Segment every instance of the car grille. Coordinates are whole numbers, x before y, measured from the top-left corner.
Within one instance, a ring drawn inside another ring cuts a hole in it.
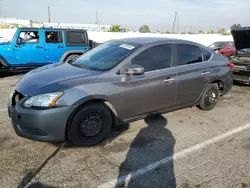
[[[13,107],[21,100],[25,97],[24,95],[16,91],[15,91],[12,97],[12,105]]]

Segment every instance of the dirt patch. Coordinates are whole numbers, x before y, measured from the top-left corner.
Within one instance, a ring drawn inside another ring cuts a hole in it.
[[[11,136],[7,135],[3,136],[0,136],[0,147],[2,147],[7,141],[11,140]]]

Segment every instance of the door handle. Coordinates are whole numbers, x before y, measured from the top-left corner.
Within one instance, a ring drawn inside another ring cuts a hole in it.
[[[44,47],[41,46],[36,46],[36,48],[40,49]]]
[[[210,72],[209,71],[205,71],[200,74],[203,75],[210,74]]]
[[[175,80],[175,78],[166,78],[166,79],[162,81],[164,82],[170,82]]]

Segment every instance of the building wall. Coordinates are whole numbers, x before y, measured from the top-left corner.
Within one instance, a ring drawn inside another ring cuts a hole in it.
[[[89,24],[82,24],[64,23],[51,23],[41,22],[30,20],[23,20],[16,18],[14,18],[0,17],[0,24],[4,24],[8,25],[15,24],[20,25],[26,27],[41,27],[43,26],[48,27],[63,28],[69,28],[80,29],[84,29],[92,31],[108,31],[111,25],[107,25]]]

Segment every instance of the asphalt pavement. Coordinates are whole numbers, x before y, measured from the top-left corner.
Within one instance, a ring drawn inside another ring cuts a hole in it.
[[[58,187],[76,188],[81,187],[85,188],[108,187],[169,187],[192,188],[245,188],[250,187],[250,94],[250,86],[234,85],[233,89],[226,95],[220,98],[218,105],[212,111],[202,111],[194,107],[148,118],[116,128],[103,142],[93,147],[73,147],[65,143],[49,143],[33,141],[19,137],[14,132],[7,114],[6,107],[9,93],[13,88],[21,75],[12,75],[0,79],[0,187],[6,188],[23,187],[43,187],[47,188]]]

